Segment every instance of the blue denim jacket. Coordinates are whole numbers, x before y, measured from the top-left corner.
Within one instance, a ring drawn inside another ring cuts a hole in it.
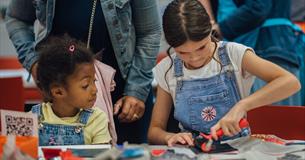
[[[124,79],[126,78],[125,95],[133,96],[145,101],[148,95],[152,78],[152,69],[155,64],[157,54],[159,50],[161,33],[161,25],[159,13],[156,0],[101,0],[100,4],[103,11],[113,47],[118,63],[121,72]],[[12,0],[7,10],[6,24],[9,35],[17,51],[19,60],[28,71],[30,71],[32,66],[38,59],[38,55],[35,50],[36,47],[40,42],[48,37],[52,29],[52,25],[55,12],[55,4],[56,0]]]

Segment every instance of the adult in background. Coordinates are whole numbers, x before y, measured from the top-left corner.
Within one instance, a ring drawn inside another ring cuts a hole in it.
[[[301,31],[290,21],[290,12],[291,0],[257,0],[253,1],[241,0],[218,0],[218,5],[211,8],[217,9],[214,13],[217,22],[213,26],[219,36],[231,41],[238,42],[251,47],[254,49],[257,55],[274,63],[280,66],[296,76],[300,81],[301,79],[302,69],[304,65],[304,60],[301,58],[304,56],[305,46],[305,42],[301,42],[301,34],[296,34]],[[275,104],[280,105],[302,105],[304,97],[300,91],[293,95]],[[268,79],[256,79],[256,80],[253,86],[253,92],[259,89],[269,81]],[[213,6],[215,2],[211,1]]]
[[[114,104],[114,116],[118,138],[118,144],[128,140],[131,143],[141,143],[146,142],[147,131],[151,115],[152,105],[151,82],[153,77],[151,70],[155,64],[156,56],[159,50],[161,28],[158,9],[156,0],[92,0],[88,1],[76,0],[12,0],[7,11],[6,24],[9,35],[18,53],[19,60],[28,71],[32,74],[35,80],[36,74],[36,65],[38,54],[36,50],[40,43],[45,40],[50,36],[59,36],[67,33],[70,36],[86,43],[96,54],[96,58],[102,62],[111,66],[117,70],[114,79],[116,83],[116,88],[112,95],[112,101]]]

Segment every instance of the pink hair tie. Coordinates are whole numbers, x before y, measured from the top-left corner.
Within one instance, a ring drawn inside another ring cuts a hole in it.
[[[75,50],[75,45],[70,45],[69,48],[69,50],[72,54]]]

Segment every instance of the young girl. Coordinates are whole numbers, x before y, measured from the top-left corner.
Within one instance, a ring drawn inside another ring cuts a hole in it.
[[[93,144],[109,143],[111,139],[108,129],[108,122],[107,115],[100,109],[93,106],[96,100],[97,89],[95,85],[95,71],[93,54],[87,49],[85,45],[72,39],[67,36],[51,39],[39,52],[40,55],[38,63],[37,74],[37,84],[43,93],[46,100],[41,104],[32,107],[32,112],[38,114],[39,120],[39,146],[54,145],[70,145]]]
[[[291,95],[300,89],[299,81],[291,74],[278,66],[255,55],[252,49],[243,45],[231,42],[217,42],[211,35],[211,25],[209,17],[201,3],[197,0],[174,0],[167,7],[163,16],[163,26],[165,37],[168,43],[176,53],[170,54],[170,47],[167,52],[169,56],[164,59],[155,67],[154,71],[155,77],[158,83],[156,103],[155,104],[148,136],[151,143],[173,145],[178,143],[188,145],[194,145],[192,133],[201,132],[212,135],[215,140],[223,140],[227,138],[234,138],[249,135],[250,131],[249,128],[241,129],[238,124],[241,119],[246,116],[247,111],[268,104],[278,101]],[[166,125],[168,120],[172,104],[175,108],[174,116],[179,122],[183,132],[175,134],[166,131]],[[266,81],[268,84],[250,96],[249,93],[254,80],[254,75]],[[224,137],[216,137],[216,131],[221,128],[224,132]]]

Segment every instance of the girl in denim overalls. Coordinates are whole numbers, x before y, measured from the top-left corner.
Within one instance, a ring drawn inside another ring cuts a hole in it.
[[[211,26],[210,19],[204,8],[200,2],[196,0],[174,0],[167,7],[163,16],[163,27],[166,40],[171,47],[167,50],[168,56],[157,65],[154,70],[155,78],[158,84],[156,102],[154,108],[148,137],[151,143],[172,145],[177,144],[194,145],[193,138],[191,133],[201,132],[212,135],[215,140],[226,140],[248,135],[250,134],[250,128],[241,129],[238,124],[241,119],[246,116],[246,112],[257,107],[278,101],[291,95],[300,89],[299,81],[291,74],[278,66],[255,55],[254,51],[250,48],[240,44],[229,42],[218,41],[211,36]],[[179,121],[182,133],[171,133],[166,131],[167,123],[171,109],[171,105],[175,107],[174,117]],[[249,93],[254,80],[254,75],[268,82],[267,85],[251,95]],[[216,131],[221,128],[224,132],[225,137],[216,137]],[[174,53],[170,54],[171,48],[173,49]]]
[[[32,112],[38,114],[39,120],[39,146],[58,145],[71,145],[94,144],[109,143],[111,139],[108,129],[108,122],[107,115],[97,107],[93,107],[96,97],[97,89],[95,85],[95,71],[93,54],[82,44],[66,36],[58,38],[54,38],[46,43],[49,44],[41,48],[38,64],[37,73],[37,82],[38,86],[44,94],[45,102],[32,107]]]

